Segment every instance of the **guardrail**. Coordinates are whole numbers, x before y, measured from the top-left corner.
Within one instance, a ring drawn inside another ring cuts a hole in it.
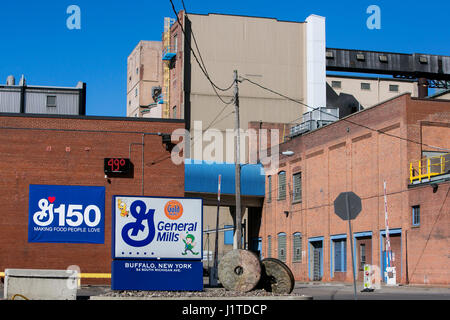
[[[429,180],[432,177],[436,176],[450,172],[450,153],[449,153],[438,156],[424,158],[417,161],[410,162],[410,183],[414,183],[412,182],[418,180],[421,182],[424,178]]]

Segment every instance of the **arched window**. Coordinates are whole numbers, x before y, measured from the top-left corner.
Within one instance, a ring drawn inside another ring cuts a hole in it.
[[[286,196],[286,172],[284,171],[280,171],[278,174],[278,200],[285,200]]]
[[[302,238],[301,233],[297,232],[293,234],[293,246],[292,261],[295,262],[301,262],[302,260]]]
[[[277,238],[278,246],[278,259],[284,262],[286,262],[286,234],[283,232],[282,232],[278,234],[278,240]]]

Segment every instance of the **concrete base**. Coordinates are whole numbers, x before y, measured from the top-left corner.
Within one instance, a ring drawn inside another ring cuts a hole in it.
[[[31,300],[76,300],[78,281],[78,275],[76,271],[72,270],[48,270],[26,269],[5,269],[4,297],[6,299],[13,299],[11,298],[24,299],[19,296],[13,297],[16,295],[21,295]]]

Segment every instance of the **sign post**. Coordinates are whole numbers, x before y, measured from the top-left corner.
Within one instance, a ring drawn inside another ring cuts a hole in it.
[[[360,212],[362,208],[361,204],[361,200],[359,196],[352,192],[343,192],[338,195],[334,202],[334,206],[335,212],[342,220],[347,220],[349,225],[350,241],[352,261],[353,280],[354,288],[354,299],[357,300],[356,291],[356,279],[355,266],[353,244],[353,236],[351,226],[351,220],[355,219]]]
[[[214,258],[213,267],[210,271],[210,286],[217,286],[218,282],[218,244],[219,222],[219,218],[220,202],[221,180],[221,176],[219,173],[218,178],[218,193],[217,214],[216,219],[215,240],[215,245]]]

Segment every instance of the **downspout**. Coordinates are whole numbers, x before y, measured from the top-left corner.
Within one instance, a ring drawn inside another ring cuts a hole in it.
[[[142,136],[142,142],[140,143],[133,142],[129,144],[129,159],[131,159],[131,149],[132,145],[140,145],[142,146],[141,157],[141,161],[142,165],[141,172],[142,177],[141,178],[142,180],[141,185],[141,189],[142,197],[144,194],[144,155],[144,139],[145,133],[143,133]]]

